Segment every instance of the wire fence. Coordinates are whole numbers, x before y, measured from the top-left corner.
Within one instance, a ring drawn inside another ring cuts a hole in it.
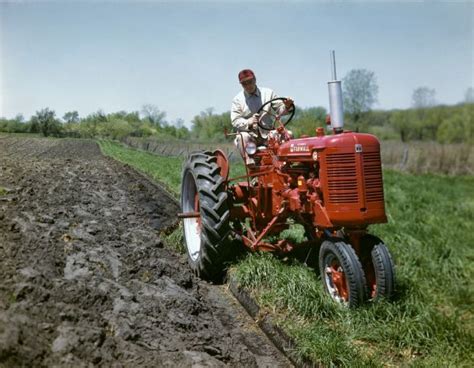
[[[384,167],[417,174],[428,173],[434,173],[452,175],[474,175],[474,146],[466,144],[441,144],[434,142],[416,142],[404,143],[387,141],[389,142],[382,142],[382,162]]]
[[[173,141],[169,141],[161,139],[151,138],[126,137],[121,141],[127,145],[127,146],[154,154],[164,156],[170,156],[186,158],[191,152],[207,150],[213,151],[217,149],[220,149],[225,152],[230,161],[235,162],[242,160],[241,156],[233,143],[218,143],[214,142],[204,143],[197,143],[190,141],[181,141],[177,140]]]

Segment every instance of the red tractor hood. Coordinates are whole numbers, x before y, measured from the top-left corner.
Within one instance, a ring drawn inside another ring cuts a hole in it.
[[[284,143],[278,148],[277,154],[280,159],[289,159],[293,158],[306,159],[312,159],[312,155],[313,151],[317,151],[328,150],[328,153],[335,152],[351,152],[374,151],[379,151],[380,144],[377,138],[370,134],[348,132],[344,132],[336,135],[329,135],[294,139]]]

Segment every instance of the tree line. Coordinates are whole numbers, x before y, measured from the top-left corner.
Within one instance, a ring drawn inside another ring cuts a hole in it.
[[[107,114],[100,110],[81,118],[76,110],[65,113],[61,119],[57,117],[55,111],[48,108],[40,109],[27,122],[22,115],[18,115],[13,119],[0,118],[0,131],[15,133],[39,133],[45,136],[86,138],[102,138],[119,140],[128,136],[140,137],[157,136],[172,137],[176,139],[188,139],[190,131],[184,126],[184,121],[180,120],[169,124],[166,119],[166,113],[159,110],[155,105],[144,105],[141,112],[137,111],[130,112],[122,111]]]
[[[129,136],[136,137],[148,137],[153,136],[181,140],[192,140],[204,142],[225,142],[224,130],[231,131],[230,112],[216,113],[210,107],[193,118],[191,129],[186,128],[183,121],[172,123],[147,117],[141,117],[139,112],[128,112],[122,111],[106,114],[100,111],[82,118],[74,111],[66,113],[62,119],[58,119],[54,111],[46,108],[36,112],[27,122],[21,114],[13,119],[0,118],[0,132],[15,133],[39,133],[45,136],[86,138],[102,138],[119,140]],[[474,144],[474,104],[465,103],[452,106],[438,106],[385,111],[381,110],[371,110],[361,113],[357,116],[346,112],[345,119],[345,129],[374,134],[381,140],[420,141],[436,141],[442,143],[463,143]],[[296,108],[294,120],[288,126],[297,138],[303,135],[314,135],[316,126],[325,126],[327,111],[324,107]]]
[[[383,140],[418,141],[436,141],[442,143],[463,143],[474,144],[474,88],[468,88],[463,102],[453,106],[438,105],[436,101],[436,91],[428,87],[418,87],[412,93],[412,108],[395,110],[372,110],[378,98],[378,86],[374,72],[363,69],[353,69],[343,79],[343,91],[346,129],[374,134]],[[40,133],[46,136],[65,136],[83,138],[93,138],[122,139],[129,136],[138,137],[154,136],[171,139],[217,142],[225,140],[224,130],[231,131],[230,112],[216,113],[213,108],[206,109],[192,119],[190,130],[185,125],[182,119],[172,122],[167,122],[166,113],[155,105],[147,104],[142,107],[141,111],[121,111],[107,114],[100,110],[81,118],[76,110],[64,114],[62,118],[57,117],[54,110],[47,108],[38,111],[27,121],[21,114],[12,119],[0,118],[0,132]],[[325,126],[326,117],[328,113],[324,107],[316,107],[302,108],[297,106],[293,121],[289,126],[296,138],[302,135],[314,135],[316,126]]]

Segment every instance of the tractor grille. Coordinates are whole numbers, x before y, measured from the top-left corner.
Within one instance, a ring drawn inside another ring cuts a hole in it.
[[[356,153],[333,153],[326,156],[328,186],[329,202],[334,204],[353,203],[359,203],[356,157]],[[380,152],[363,152],[362,155],[364,175],[365,191],[365,198],[366,202],[378,202],[384,200],[381,163]]]
[[[365,180],[365,186],[366,198],[367,202],[372,202],[383,201],[384,198],[381,163],[380,152],[364,152],[363,155],[364,174]]]
[[[329,202],[334,204],[351,203],[357,203],[358,201],[357,175],[355,153],[333,153],[326,156]]]

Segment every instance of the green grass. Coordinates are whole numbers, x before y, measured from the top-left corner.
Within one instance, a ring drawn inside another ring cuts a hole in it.
[[[470,366],[474,358],[472,350],[474,346],[473,293],[472,281],[474,274],[474,178],[400,174],[394,171],[384,171],[386,201],[389,223],[375,226],[370,230],[385,241],[394,257],[397,279],[395,301],[372,303],[354,310],[348,310],[335,304],[324,294],[322,285],[314,270],[304,266],[296,260],[279,259],[269,254],[251,254],[231,268],[231,276],[250,291],[262,307],[274,315],[276,320],[298,343],[297,354],[320,362],[328,366],[387,366],[448,367]],[[175,158],[165,158],[127,149],[116,143],[100,142],[104,152],[143,171],[155,179],[165,183],[178,194],[182,161]],[[183,243],[180,229],[169,236],[175,244]],[[242,165],[233,165],[231,177],[243,173]],[[287,236],[298,237],[298,230],[288,232]]]
[[[181,158],[171,157],[164,157],[155,155],[142,151],[129,149],[118,143],[110,141],[99,141],[101,149],[104,154],[133,167],[146,174],[155,180],[164,184],[168,191],[176,197],[179,197],[180,189],[181,172],[183,161]]]
[[[289,264],[268,255],[250,255],[232,270],[234,277],[244,286],[250,289],[261,305],[270,310],[278,312],[280,323],[299,344],[299,355],[310,357],[327,365],[360,366],[404,365],[425,366],[469,366],[473,356],[473,317],[472,312],[473,298],[472,281],[474,274],[474,228],[474,177],[447,177],[428,175],[417,176],[385,171],[384,176],[389,223],[373,227],[372,231],[387,243],[395,259],[397,278],[396,298],[392,303],[380,302],[354,310],[346,310],[327,300],[320,282],[313,271],[295,261]]]
[[[147,152],[127,148],[119,143],[111,141],[101,140],[99,144],[103,153],[121,162],[131,166],[146,174],[157,181],[165,185],[169,192],[178,197],[180,192],[181,177],[183,162],[183,158],[179,157],[167,157],[155,155]],[[231,167],[230,177],[237,177],[245,174],[245,169],[242,164],[238,164]]]

